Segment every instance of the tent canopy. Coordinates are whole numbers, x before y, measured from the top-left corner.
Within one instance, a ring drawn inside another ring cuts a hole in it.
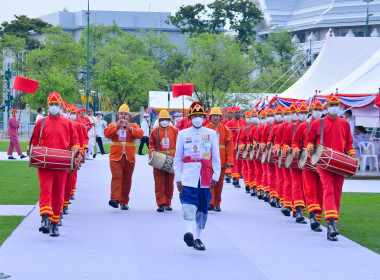
[[[150,90],[149,95],[148,107],[153,109],[157,111],[168,108],[168,92],[166,91],[151,91]],[[184,104],[184,108],[185,110],[189,108],[193,102],[193,98],[191,97],[186,96],[182,97],[174,98],[172,92],[170,92],[170,111],[182,111],[183,107],[183,102]]]

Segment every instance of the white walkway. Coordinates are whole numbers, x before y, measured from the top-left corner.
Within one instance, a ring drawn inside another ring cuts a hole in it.
[[[207,248],[203,253],[186,246],[183,241],[184,227],[177,190],[173,200],[173,212],[156,213],[152,168],[147,165],[147,156],[138,158],[134,176],[129,212],[108,207],[110,176],[108,162],[100,159],[87,162],[79,173],[77,194],[69,209],[69,215],[65,216],[60,230],[61,236],[56,239],[38,232],[40,220],[37,207],[32,211],[0,249],[0,272],[11,275],[13,279],[147,279],[176,279],[283,279],[380,279],[380,255],[373,252],[341,236],[338,242],[329,242],[326,238],[326,231],[319,233],[312,232],[308,225],[297,225],[293,218],[284,216],[276,209],[229,185],[225,186],[221,213],[210,212],[209,220],[202,238]]]

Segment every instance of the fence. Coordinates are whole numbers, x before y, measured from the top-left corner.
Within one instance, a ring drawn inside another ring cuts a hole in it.
[[[27,123],[20,123],[19,131],[20,137],[21,138],[27,139],[30,138],[35,125],[35,122],[31,123],[31,122]],[[0,139],[8,138],[7,137],[7,132],[3,129],[7,126],[5,126],[3,121],[1,121],[0,124]]]

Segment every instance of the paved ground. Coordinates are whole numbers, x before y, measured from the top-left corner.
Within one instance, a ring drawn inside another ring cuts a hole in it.
[[[0,272],[11,275],[13,279],[143,279],[282,279],[380,279],[380,255],[373,252],[341,236],[338,242],[329,242],[326,238],[326,230],[322,233],[311,232],[308,225],[297,225],[293,219],[282,216],[279,211],[229,185],[225,186],[221,213],[210,212],[209,220],[202,238],[207,248],[206,252],[199,252],[186,246],[182,239],[185,229],[181,215],[181,210],[177,191],[175,191],[173,202],[173,212],[156,213],[152,168],[147,165],[147,156],[138,156],[134,177],[129,211],[122,211],[108,206],[110,174],[106,157],[87,162],[79,172],[77,198],[70,206],[69,215],[64,217],[60,237],[54,238],[38,232],[39,223],[38,206],[33,210],[0,248]]]

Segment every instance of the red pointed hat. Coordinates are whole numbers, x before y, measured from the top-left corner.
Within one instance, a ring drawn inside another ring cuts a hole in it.
[[[339,97],[338,97],[332,93],[327,97],[326,101],[325,105],[326,103],[326,105],[330,103],[340,103],[340,101]]]
[[[47,103],[54,102],[63,103],[63,102],[62,98],[60,94],[56,92],[53,92],[48,96]]]
[[[71,110],[70,111],[74,113],[77,113],[77,106],[76,105],[72,105],[71,108]]]
[[[299,107],[297,103],[292,103],[289,107],[289,112],[297,112],[298,111],[298,107]]]
[[[311,105],[311,109],[318,108],[323,109],[323,103],[319,100],[317,99],[313,101]]]
[[[302,103],[301,103],[298,109],[298,112],[309,112],[308,106],[306,104]]]
[[[196,101],[192,103],[189,109],[189,113],[188,115],[190,116],[196,114],[204,114],[205,116],[205,110],[203,104],[197,101]]]
[[[283,110],[283,113],[289,113],[290,112],[290,108],[289,107],[285,107]]]
[[[227,110],[225,111],[229,112],[233,112],[233,107],[227,107]]]
[[[278,106],[276,107],[274,112],[276,113],[274,114],[280,114],[278,113],[282,114],[283,113],[283,109],[282,106]]]
[[[272,108],[268,108],[266,111],[266,114],[274,114],[274,110]]]
[[[241,108],[239,107],[232,107],[233,112],[237,112],[241,111]]]
[[[260,113],[260,117],[266,117],[267,112],[266,109],[263,109]]]
[[[223,115],[224,114],[226,113],[226,110],[221,110]]]
[[[17,109],[12,109],[11,113],[12,111],[12,114],[16,114],[17,113]]]
[[[257,109],[256,111],[255,109],[251,111],[252,113],[252,115],[258,115]]]

